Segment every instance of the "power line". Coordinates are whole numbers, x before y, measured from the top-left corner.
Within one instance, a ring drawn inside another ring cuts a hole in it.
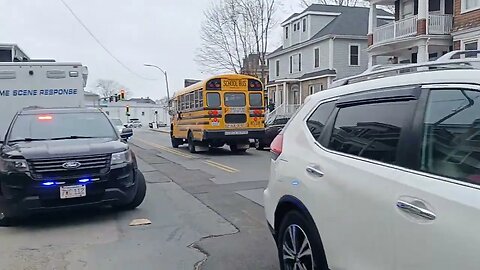
[[[130,68],[125,64],[118,58],[104,45],[102,43],[93,33],[83,22],[71,8],[64,0],[60,0],[78,22],[89,34],[96,42],[97,44],[103,48],[108,55],[109,55],[119,64],[125,69],[136,76],[142,79],[147,80],[159,80],[157,79],[147,78],[137,73]]]

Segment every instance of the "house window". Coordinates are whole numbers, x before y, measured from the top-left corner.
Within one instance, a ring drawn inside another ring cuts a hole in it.
[[[141,115],[144,116],[145,116],[145,112],[142,111]]]
[[[478,41],[469,41],[471,42],[464,43],[464,49],[467,50],[477,50],[478,48]],[[477,57],[477,53],[469,53],[464,55],[466,56],[464,57],[471,58],[475,58]]]
[[[467,12],[475,9],[479,9],[480,7],[480,0],[462,0],[462,12]]]
[[[278,78],[279,74],[280,64],[280,60],[276,60],[275,65],[275,74]]]
[[[307,21],[305,17],[302,22],[303,26],[303,32],[306,32]]]
[[[293,91],[293,104],[296,105],[300,103],[299,95],[299,91]]]
[[[314,68],[319,68],[320,66],[320,52],[319,48],[315,48],[314,51]]]
[[[352,66],[359,66],[360,64],[360,49],[359,45],[351,45],[353,44],[349,45],[349,65]]]
[[[410,17],[414,15],[414,1],[408,0],[405,0],[401,1],[401,17],[404,18]]]
[[[287,27],[289,26],[285,27],[285,38],[288,39],[289,37],[289,27]]]
[[[309,95],[312,95],[322,90],[323,90],[323,85],[321,84],[316,84],[312,85],[309,85]]]
[[[440,6],[441,8],[440,2],[442,1],[436,0],[429,0],[429,11],[439,11],[441,10]]]
[[[297,24],[295,22],[294,27],[294,33],[297,29]]]
[[[299,72],[302,70],[302,57],[300,53],[299,54],[291,55],[290,58],[290,73]]]

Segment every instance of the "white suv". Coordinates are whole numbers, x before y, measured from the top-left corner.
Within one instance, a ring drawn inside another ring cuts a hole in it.
[[[266,217],[277,244],[282,269],[340,269],[344,270],[431,269],[440,270],[463,269],[480,269],[480,75],[479,62],[464,59],[376,71],[342,81],[343,85],[312,95],[271,145],[273,155],[270,181],[264,193]]]

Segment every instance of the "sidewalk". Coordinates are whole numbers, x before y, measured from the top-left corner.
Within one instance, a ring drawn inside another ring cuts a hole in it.
[[[160,128],[156,128],[158,129],[153,128],[149,128],[150,131],[152,131],[156,132],[165,133],[169,134],[170,133],[170,129],[166,127],[162,127]]]

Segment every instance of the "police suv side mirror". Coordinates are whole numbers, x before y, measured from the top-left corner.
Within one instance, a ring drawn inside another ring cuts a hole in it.
[[[126,140],[133,136],[133,129],[131,128],[125,128],[123,129],[122,130],[122,131],[120,135],[121,138]]]

